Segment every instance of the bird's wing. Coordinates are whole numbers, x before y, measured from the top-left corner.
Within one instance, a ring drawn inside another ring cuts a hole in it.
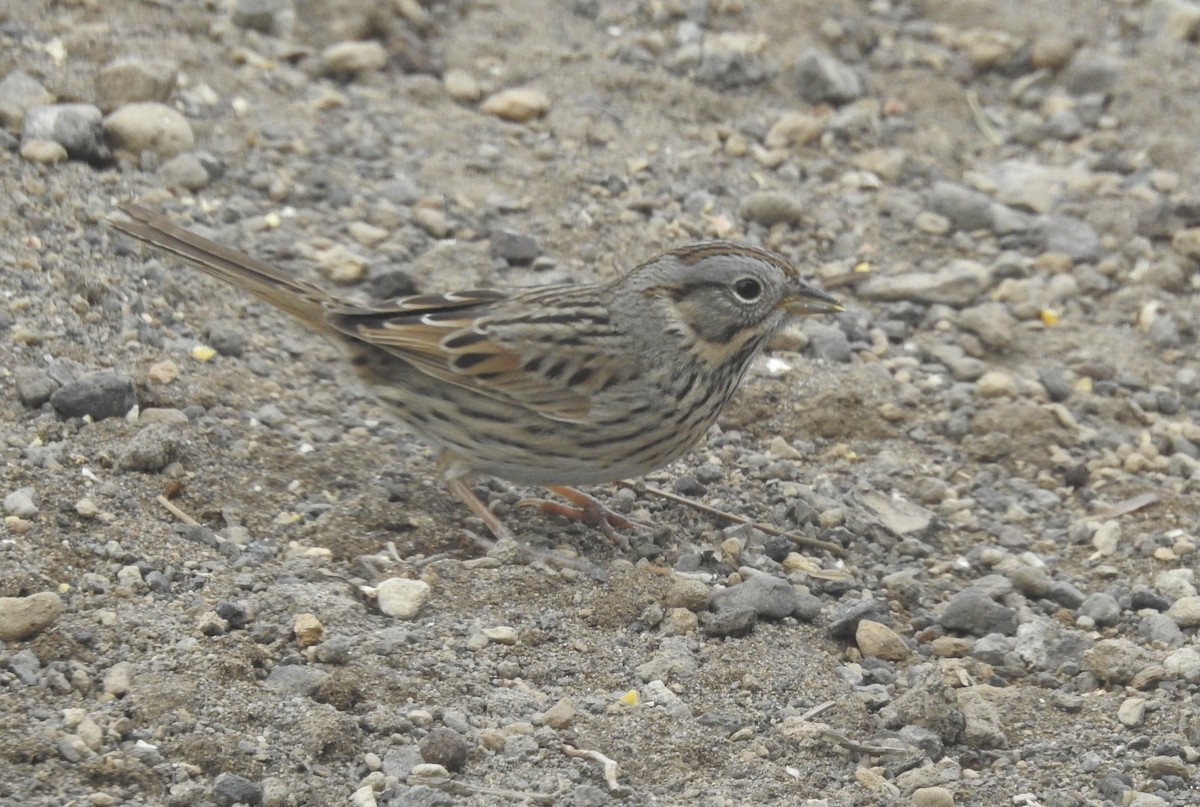
[[[595,287],[561,285],[508,293],[491,289],[403,298],[388,306],[372,307],[345,306],[331,307],[327,314],[330,325],[351,338],[394,355],[427,374],[485,396],[514,403],[555,421],[581,422],[617,417],[640,401],[640,385],[630,384],[639,374],[639,361],[622,355],[620,333],[610,322],[607,309],[595,300]]]

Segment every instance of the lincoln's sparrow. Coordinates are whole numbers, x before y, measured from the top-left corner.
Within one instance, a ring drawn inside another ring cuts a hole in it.
[[[543,502],[545,509],[603,524],[630,525],[591,497],[565,486],[606,482],[647,472],[680,457],[699,441],[729,401],[755,355],[790,316],[840,311],[835,299],[801,280],[795,268],[778,255],[757,248],[719,241],[694,244],[665,252],[607,283],[547,286],[503,291],[489,289],[406,297],[384,305],[366,305],[338,298],[254,258],[194,234],[135,204],[122,205],[133,221],[111,221],[118,230],[149,243],[284,310],[344,347],[355,370],[399,416],[440,451],[440,467],[449,485],[499,538],[511,537],[505,527],[474,495],[465,481],[477,473],[548,487],[577,505],[573,508]]]

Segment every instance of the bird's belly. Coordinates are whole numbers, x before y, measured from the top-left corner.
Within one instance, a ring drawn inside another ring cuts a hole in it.
[[[669,412],[645,412],[625,417],[616,412],[602,421],[577,422],[549,419],[526,408],[440,383],[427,384],[414,380],[414,385],[378,387],[374,390],[415,432],[450,457],[449,475],[485,474],[522,484],[555,485],[599,484],[650,472],[684,455],[703,437],[720,412],[716,406],[681,424]]]

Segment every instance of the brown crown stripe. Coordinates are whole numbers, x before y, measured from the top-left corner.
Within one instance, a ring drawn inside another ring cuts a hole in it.
[[[737,244],[727,241],[708,241],[681,247],[671,251],[683,264],[691,266],[707,258],[730,254],[745,255],[750,252],[764,262],[776,266],[788,276],[793,278],[797,274],[795,268],[780,256],[770,251],[747,245]]]

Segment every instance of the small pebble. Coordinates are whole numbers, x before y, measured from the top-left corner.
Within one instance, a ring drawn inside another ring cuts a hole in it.
[[[322,52],[321,57],[326,72],[335,75],[352,75],[382,70],[387,65],[388,55],[382,44],[374,40],[341,42],[331,45]]]
[[[855,635],[855,642],[864,656],[879,658],[889,661],[902,661],[911,655],[911,650],[901,637],[885,625],[871,620],[861,620],[858,625]]]
[[[550,98],[542,91],[534,88],[523,87],[503,90],[492,95],[484,100],[480,108],[483,113],[513,122],[524,123],[544,116],[550,108]]]
[[[304,613],[296,616],[293,623],[293,631],[298,646],[302,648],[313,646],[321,642],[324,635],[324,628],[320,621],[314,614]]]
[[[0,597],[0,642],[20,641],[33,637],[53,624],[64,611],[65,605],[59,596],[51,592],[39,592],[23,597]]]
[[[404,578],[390,578],[381,582],[377,588],[379,608],[384,614],[403,620],[410,620],[416,617],[420,609],[427,600],[431,592],[430,586],[423,581]]]
[[[106,117],[103,122],[104,135],[116,148],[134,155],[149,152],[165,159],[192,149],[195,143],[194,135],[190,124],[185,116],[170,106],[155,102],[139,102],[124,105]]]
[[[912,807],[954,807],[955,801],[951,790],[938,786],[919,788],[913,791],[911,801]]]

